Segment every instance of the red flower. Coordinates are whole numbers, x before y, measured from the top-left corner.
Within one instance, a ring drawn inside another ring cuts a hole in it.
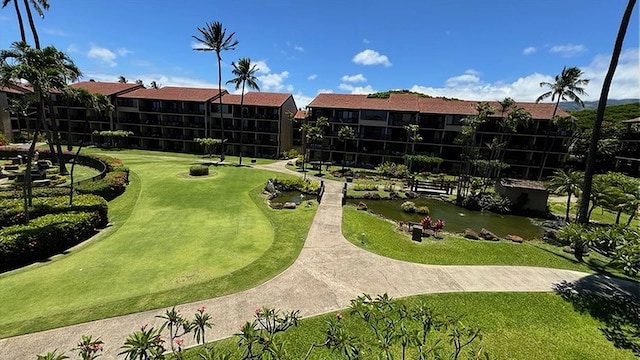
[[[201,307],[197,309],[197,313],[198,312],[201,314],[203,314],[206,309],[206,307],[205,306],[201,306]]]
[[[182,347],[183,343],[184,343],[184,339],[178,338],[177,337],[174,341],[175,343],[178,347]]]
[[[336,317],[338,320],[342,320],[343,319],[343,315],[341,313],[337,313],[336,316]]]

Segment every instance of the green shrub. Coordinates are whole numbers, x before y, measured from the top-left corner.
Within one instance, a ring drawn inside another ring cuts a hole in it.
[[[269,179],[274,185],[278,191],[300,191],[304,193],[313,194],[317,194],[319,190],[320,186],[319,182],[315,181],[305,180],[299,177],[293,178],[275,178]]]
[[[430,213],[430,209],[426,206],[419,206],[421,207],[416,207],[415,212],[419,214],[428,215]]]
[[[358,191],[377,191],[379,186],[375,183],[371,182],[367,182],[365,183],[357,183],[353,185],[353,190]]]
[[[290,150],[283,151],[281,155],[282,158],[287,159],[291,159],[296,158],[300,155],[298,151],[295,149],[288,149]]]
[[[190,167],[189,172],[191,176],[204,176],[209,174],[209,167],[204,165],[194,165]]]
[[[91,194],[100,196],[109,201],[120,195],[125,191],[128,180],[128,172],[117,171],[107,173],[105,177],[102,179],[80,183],[75,188],[78,193],[83,194]]]
[[[47,187],[43,188],[33,188],[32,193],[34,197],[45,197],[68,196],[69,194],[69,189],[65,188],[55,187]],[[5,199],[23,199],[23,194],[22,189],[16,188],[15,189],[7,190],[0,191],[0,200]]]
[[[409,213],[413,213],[417,211],[416,206],[414,202],[408,201],[406,201],[401,204],[401,209],[405,212]]]
[[[5,145],[9,144],[9,140],[5,135],[4,133],[0,133],[0,146],[7,146]]]
[[[73,212],[69,213],[45,215],[33,220],[27,225],[16,225],[0,229],[0,270],[7,270],[49,257],[83,241],[94,235],[102,220],[100,215],[96,212]]]
[[[49,197],[34,197],[32,206],[30,209],[30,215],[31,219],[37,218],[49,214],[53,214],[69,212],[96,212],[98,219],[97,226],[106,226],[108,219],[108,206],[106,201],[102,198],[96,195],[79,195],[74,198],[73,206],[68,206],[69,199],[67,196]],[[23,199],[0,199],[0,227],[22,224],[24,222]]]

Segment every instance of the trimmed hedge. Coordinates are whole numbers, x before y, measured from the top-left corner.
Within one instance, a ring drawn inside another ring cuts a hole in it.
[[[50,197],[69,196],[69,189],[65,188],[57,187],[53,187],[39,188],[35,187],[31,190],[34,197]],[[12,189],[10,190],[0,191],[0,199],[23,199],[23,194],[22,189]]]
[[[194,165],[190,167],[189,172],[191,176],[204,176],[209,174],[209,170],[208,166],[200,165]]]
[[[76,191],[81,194],[91,194],[100,196],[108,201],[112,200],[122,194],[126,190],[126,186],[128,183],[128,172],[115,171],[117,172],[108,172],[105,177],[95,181],[84,182],[75,186]]]
[[[98,217],[96,225],[102,227],[106,225],[108,221],[108,206],[106,201],[98,195],[79,195],[74,197],[74,202],[72,207],[68,206],[69,196],[47,197],[33,197],[33,205],[30,209],[30,218],[34,219],[47,214],[55,214],[67,212],[95,212]],[[4,199],[0,201],[0,227],[10,226],[24,223],[23,199]]]
[[[84,241],[94,235],[102,220],[98,212],[71,212],[58,214],[48,214],[33,220],[27,225],[16,225],[0,229],[0,270],[4,271],[31,263],[35,261],[41,260],[65,250],[72,246]]]

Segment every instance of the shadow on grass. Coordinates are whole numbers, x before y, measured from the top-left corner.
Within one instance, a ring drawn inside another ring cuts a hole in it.
[[[575,282],[563,282],[555,285],[555,292],[565,300],[571,303],[576,311],[589,314],[594,318],[605,324],[600,329],[606,338],[619,348],[631,350],[636,356],[640,356],[640,283],[632,281],[622,280],[600,275],[591,275]]]
[[[593,258],[585,258],[586,261],[581,262],[576,259],[573,254],[567,253],[563,253],[561,254],[548,249],[544,247],[532,245],[539,249],[555,256],[561,258],[574,264],[583,264],[596,273],[602,275],[623,279],[632,280],[624,275],[619,273],[615,273],[611,272],[607,267],[612,265],[599,259]]]

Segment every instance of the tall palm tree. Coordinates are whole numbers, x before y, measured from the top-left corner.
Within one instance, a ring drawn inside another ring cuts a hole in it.
[[[343,149],[343,171],[345,168],[346,160],[347,144],[348,140],[352,140],[355,139],[355,131],[353,127],[348,126],[344,126],[339,129],[338,133],[338,137],[343,143],[344,148]]]
[[[571,201],[572,195],[579,195],[583,179],[583,173],[578,171],[556,171],[547,186],[549,190],[555,193],[567,193],[567,200],[565,218],[565,222],[569,222],[570,218],[569,214],[570,214]]]
[[[629,0],[623,16],[614,46],[609,68],[604,80],[595,120],[592,132],[585,172],[585,180],[583,186],[583,193],[586,197],[590,196],[592,190],[593,176],[595,172],[595,164],[598,142],[601,130],[609,91],[622,48],[623,43],[632,12],[636,4],[636,0]],[[580,207],[578,222],[586,225],[590,220],[587,213],[587,204],[581,204]]]
[[[32,203],[31,182],[31,166],[38,134],[41,126],[45,121],[45,99],[51,96],[50,92],[56,90],[60,91],[67,87],[68,83],[76,80],[81,75],[80,71],[69,57],[52,46],[41,49],[34,49],[24,42],[14,42],[11,49],[0,51],[0,86],[6,86],[14,82],[27,81],[32,85],[38,102],[36,128],[33,135],[33,140],[28,152],[27,167],[25,171],[23,191],[24,196],[25,218],[28,223],[28,208]]]
[[[21,12],[19,7],[18,4],[18,0],[3,0],[2,3],[2,8],[4,8],[11,2],[13,3],[18,21],[20,33],[21,35],[21,40],[26,43],[26,36],[24,28],[24,25]]]
[[[44,18],[44,10],[48,10],[50,6],[48,0],[24,0],[24,4],[26,9],[29,22],[30,26],[34,39],[35,48],[40,50],[40,43],[39,39],[31,11],[32,6],[40,18]]]
[[[248,58],[240,58],[237,64],[232,62],[233,71],[232,72],[236,77],[228,81],[227,84],[232,83],[234,84],[236,90],[241,87],[241,97],[240,112],[241,116],[240,131],[240,142],[239,161],[239,165],[242,165],[243,132],[244,108],[243,109],[245,86],[249,88],[249,89],[260,90],[257,82],[257,78],[255,75],[258,69],[256,64],[251,64],[251,60]]]
[[[405,129],[407,133],[407,140],[411,142],[411,154],[414,155],[415,153],[415,144],[422,141],[423,139],[422,135],[419,133],[420,127],[416,124],[410,124],[405,126]],[[410,173],[412,170],[412,161],[409,157],[409,163],[408,168]]]
[[[586,95],[586,93],[583,86],[588,85],[589,79],[580,79],[584,74],[579,68],[575,67],[568,68],[565,66],[560,74],[555,76],[555,82],[551,83],[547,82],[541,82],[540,87],[549,87],[549,90],[541,95],[536,99],[536,103],[548,98],[555,102],[555,104],[551,119],[555,118],[561,100],[565,101],[569,99],[579,104],[584,108],[584,103],[579,96]],[[541,180],[551,146],[547,147],[550,134],[551,126],[548,126],[545,138],[543,159],[538,176],[538,180]]]
[[[123,84],[128,82],[128,78],[127,80],[126,77],[122,75],[121,74],[118,78],[118,82]],[[142,82],[139,84],[142,85]]]
[[[223,142],[221,144],[221,159],[224,160],[224,120],[222,110],[222,94],[221,51],[234,50],[238,44],[238,40],[233,38],[235,34],[235,31],[228,35],[221,22],[216,21],[212,23],[207,23],[205,27],[196,29],[201,33],[201,37],[195,36],[192,37],[202,45],[194,49],[198,51],[214,51],[217,57],[218,71],[219,108],[221,125],[221,138]],[[206,135],[206,120],[205,123],[205,137]]]

